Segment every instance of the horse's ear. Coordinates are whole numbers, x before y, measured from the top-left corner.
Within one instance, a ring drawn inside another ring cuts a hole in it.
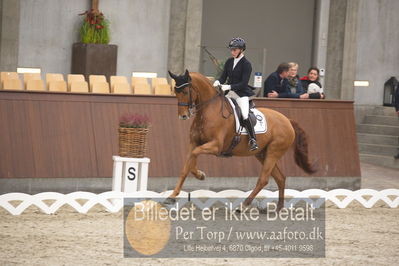
[[[175,79],[178,77],[170,71],[168,71],[168,72],[171,77],[171,78]]]
[[[187,80],[189,83],[191,80],[191,78],[189,74],[189,72],[186,68],[184,76]]]

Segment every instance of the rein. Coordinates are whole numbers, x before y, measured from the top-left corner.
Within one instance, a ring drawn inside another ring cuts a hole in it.
[[[224,97],[224,92],[220,91],[210,99],[204,102],[200,102],[199,104],[195,104],[192,99],[192,85],[190,81],[189,83],[185,83],[178,86],[175,86],[175,91],[178,92],[180,91],[187,86],[189,86],[188,92],[189,96],[189,101],[188,103],[182,102],[178,102],[178,106],[188,106],[190,114],[192,115],[196,113],[207,105],[214,101],[216,99],[220,96]],[[230,112],[226,118],[223,113],[224,101],[223,100],[221,110],[223,118],[227,119],[231,114]],[[197,95],[198,97],[198,91],[197,93],[196,91]],[[195,110],[195,111],[192,110],[196,109]]]

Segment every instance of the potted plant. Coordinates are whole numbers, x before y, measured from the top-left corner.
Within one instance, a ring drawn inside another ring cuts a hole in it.
[[[109,22],[101,12],[97,12],[92,9],[89,11],[87,11],[79,15],[84,15],[84,19],[80,29],[80,38],[82,43],[89,44],[91,43],[96,44],[108,44],[110,40],[109,26]]]
[[[110,76],[116,75],[117,57],[117,46],[115,45],[109,44],[110,40],[110,24],[108,19],[98,10],[99,0],[92,0],[92,9],[79,15],[83,16],[82,24],[79,31],[80,35],[80,42],[73,44],[72,53],[72,61],[71,74],[84,74],[87,81],[89,76],[90,75],[105,75],[109,81]]]
[[[119,156],[126,157],[139,158],[143,158],[145,154],[147,147],[147,136],[149,129],[150,124],[150,120],[148,116],[135,113],[128,113],[121,116],[119,120]]]

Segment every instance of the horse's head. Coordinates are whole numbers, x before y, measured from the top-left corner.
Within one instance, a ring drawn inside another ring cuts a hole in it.
[[[193,93],[190,74],[187,69],[183,75],[178,76],[168,71],[170,76],[174,79],[176,84],[174,88],[178,102],[178,115],[180,119],[185,120],[191,117],[191,110],[194,106],[195,99],[196,95],[193,95]]]

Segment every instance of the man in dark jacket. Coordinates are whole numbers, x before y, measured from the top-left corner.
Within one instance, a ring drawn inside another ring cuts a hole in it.
[[[289,69],[289,65],[286,63],[281,63],[278,67],[276,71],[276,72],[271,73],[265,81],[264,84],[264,96],[266,97],[277,98],[292,98],[291,92],[289,88],[288,80],[287,80]]]

